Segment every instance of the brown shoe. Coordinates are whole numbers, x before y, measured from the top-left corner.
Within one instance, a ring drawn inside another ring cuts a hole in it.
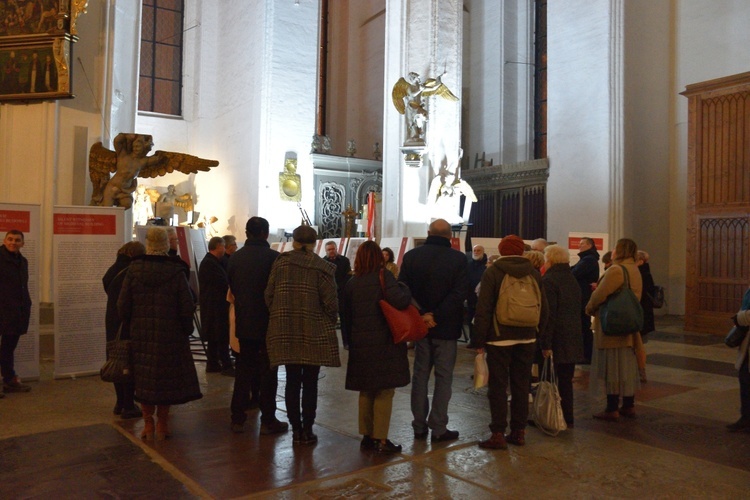
[[[481,448],[490,449],[508,449],[507,443],[504,436],[502,432],[493,432],[490,438],[484,441],[480,441],[477,445]]]
[[[509,435],[505,435],[505,439],[507,443],[512,444],[518,446],[525,446],[525,430],[512,430]]]
[[[637,415],[633,406],[628,408],[623,407],[619,409],[619,415],[623,416],[624,417],[633,419],[637,418]]]
[[[616,410],[611,412],[604,411],[593,415],[593,418],[601,420],[610,421],[615,422],[619,420],[619,412]]]

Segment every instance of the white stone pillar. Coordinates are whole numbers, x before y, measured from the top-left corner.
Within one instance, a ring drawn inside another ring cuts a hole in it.
[[[424,236],[429,219],[427,194],[430,181],[444,161],[452,170],[458,162],[461,124],[461,103],[449,101],[438,97],[430,97],[426,105],[429,114],[426,137],[427,147],[422,168],[406,167],[400,149],[406,137],[405,117],[399,114],[392,103],[391,92],[395,83],[410,72],[418,73],[423,81],[443,75],[442,80],[456,96],[461,97],[461,58],[463,29],[462,2],[455,0],[386,0],[386,26],[384,146],[384,161],[383,236],[405,235]]]

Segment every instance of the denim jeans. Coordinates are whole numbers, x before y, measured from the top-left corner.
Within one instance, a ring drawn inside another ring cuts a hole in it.
[[[457,353],[457,341],[426,338],[416,342],[412,381],[411,404],[413,419],[412,425],[415,432],[425,432],[429,426],[435,436],[441,435],[446,431],[448,422],[448,406],[452,393],[452,382]],[[428,384],[433,367],[435,375],[434,390],[431,409],[428,397]]]

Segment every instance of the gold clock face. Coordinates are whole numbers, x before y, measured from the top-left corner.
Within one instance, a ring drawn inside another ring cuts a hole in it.
[[[283,181],[282,187],[283,191],[287,196],[292,197],[296,195],[299,191],[299,186],[296,180],[291,179],[287,179]]]

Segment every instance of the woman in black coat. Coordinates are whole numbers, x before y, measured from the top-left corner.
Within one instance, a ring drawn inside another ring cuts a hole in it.
[[[578,282],[572,273],[569,263],[570,257],[568,250],[558,245],[551,245],[545,248],[545,263],[546,271],[542,278],[542,282],[549,306],[549,317],[546,334],[540,336],[540,346],[545,357],[554,354],[555,375],[557,379],[563,415],[568,426],[573,428],[574,420],[573,377],[576,363],[582,362],[584,358],[583,341],[581,334],[581,291]]]
[[[342,333],[350,342],[345,389],[359,391],[359,428],[363,438],[361,444],[363,450],[372,449],[380,453],[398,453],[403,448],[387,439],[395,388],[409,385],[410,377],[406,343],[394,344],[390,330],[379,305],[379,300],[384,299],[398,309],[405,309],[411,302],[411,293],[405,285],[396,281],[391,273],[385,271],[382,251],[374,241],[367,241],[359,247],[355,258],[354,274],[345,287],[343,292]]]
[[[108,270],[102,279],[105,292],[107,293],[107,304],[105,320],[106,334],[106,341],[110,342],[116,339],[121,323],[117,308],[117,303],[128,266],[133,258],[145,254],[145,247],[141,242],[133,241],[125,244],[118,250],[116,261]],[[138,418],[142,417],[142,411],[134,404],[134,382],[114,383],[117,398],[113,413],[117,415],[121,415],[123,419]],[[127,322],[122,325],[120,338],[126,340],[130,338],[130,326]]]
[[[135,386],[135,400],[141,403],[144,419],[143,439],[164,439],[169,436],[168,421],[170,406],[189,402],[202,397],[189,343],[189,337],[193,331],[194,304],[182,266],[170,259],[167,253],[169,246],[166,230],[160,227],[150,227],[147,233],[146,255],[133,259],[127,271],[118,302],[118,310],[122,321],[129,321]],[[154,410],[158,416],[158,422],[154,428]]]

